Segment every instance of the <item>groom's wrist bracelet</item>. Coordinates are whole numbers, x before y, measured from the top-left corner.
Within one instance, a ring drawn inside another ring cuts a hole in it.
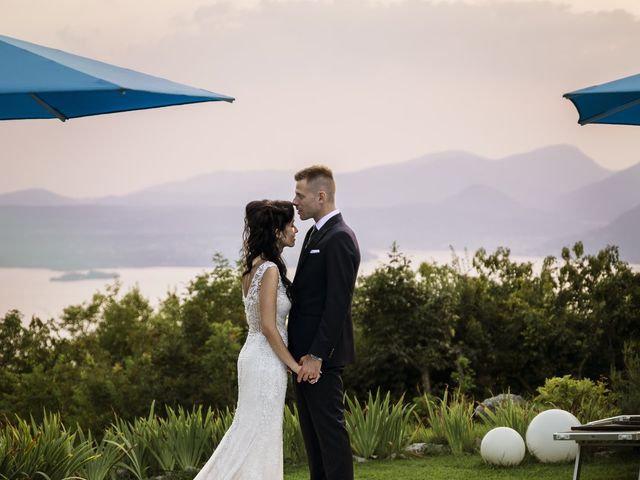
[[[310,357],[314,360],[320,361],[321,362],[323,361],[322,358],[319,357],[313,354],[309,354]]]

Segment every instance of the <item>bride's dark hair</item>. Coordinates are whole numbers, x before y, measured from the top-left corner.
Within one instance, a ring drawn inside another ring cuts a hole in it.
[[[288,295],[290,290],[291,282],[286,276],[286,268],[277,244],[277,231],[283,232],[285,228],[294,218],[294,208],[292,202],[285,201],[257,200],[247,204],[245,210],[245,223],[243,235],[243,250],[244,266],[243,277],[251,272],[254,260],[261,256],[265,259],[276,264]]]

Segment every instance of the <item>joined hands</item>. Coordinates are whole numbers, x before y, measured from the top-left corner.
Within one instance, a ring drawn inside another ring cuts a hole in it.
[[[297,382],[299,383],[303,381],[306,381],[312,384],[317,383],[322,373],[321,369],[322,361],[314,359],[309,355],[305,355],[300,359],[299,363],[300,367],[296,373],[297,375]]]

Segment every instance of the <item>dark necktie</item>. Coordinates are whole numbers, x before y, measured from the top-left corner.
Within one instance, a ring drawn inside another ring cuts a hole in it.
[[[309,246],[312,238],[317,231],[317,229],[315,225],[314,225],[310,231],[310,233],[305,244],[303,248],[303,252]]]

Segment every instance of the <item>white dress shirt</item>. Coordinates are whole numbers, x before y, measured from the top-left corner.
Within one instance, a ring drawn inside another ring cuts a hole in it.
[[[324,216],[319,220],[315,223],[315,227],[318,231],[333,217],[339,214],[340,212],[337,208]]]

